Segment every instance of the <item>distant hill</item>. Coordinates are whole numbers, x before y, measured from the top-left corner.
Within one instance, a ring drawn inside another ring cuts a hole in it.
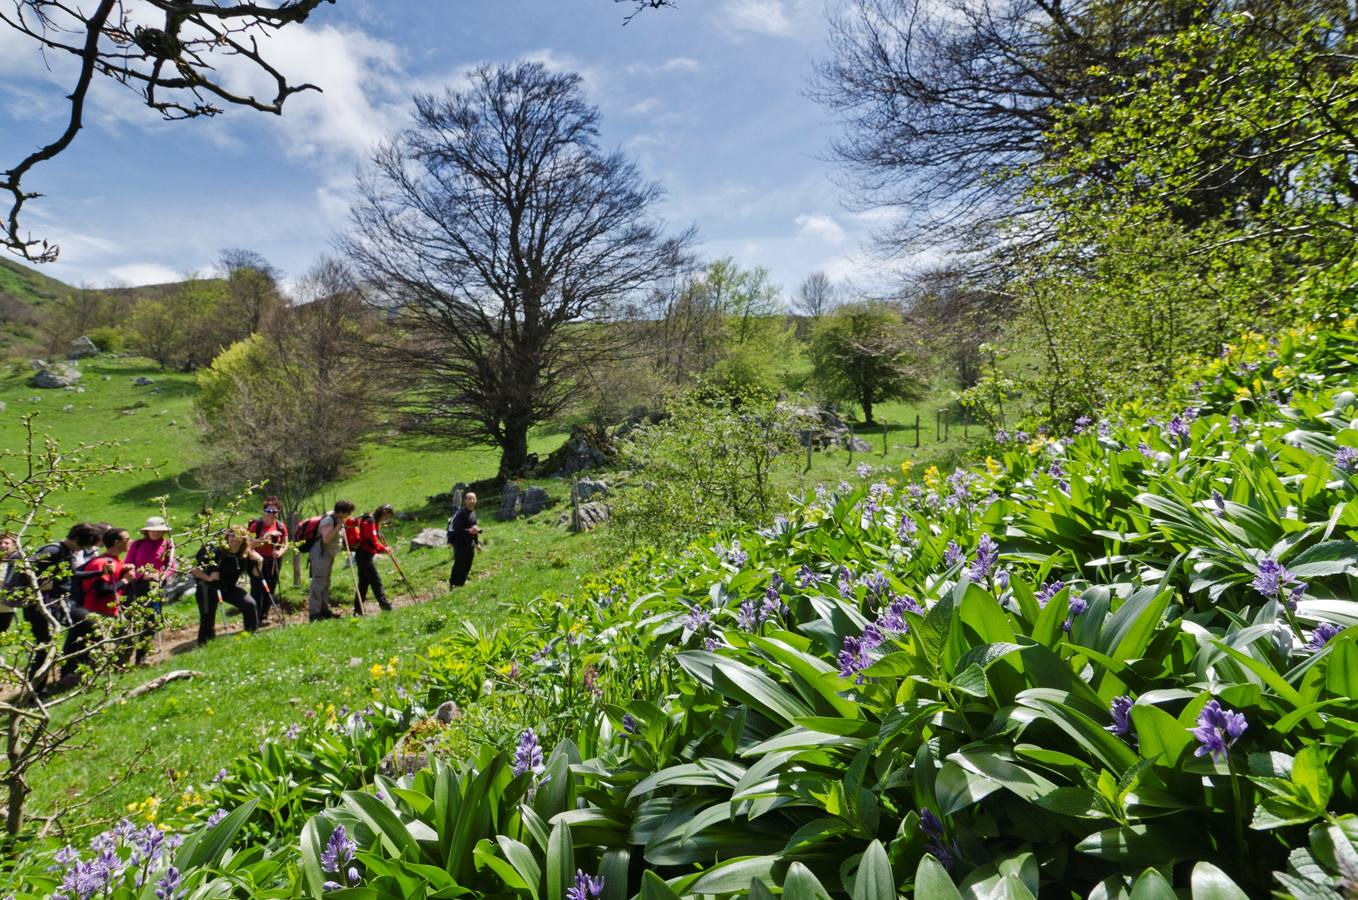
[[[8,306],[17,301],[29,306],[40,307],[58,298],[79,290],[16,261],[0,256],[0,306]]]

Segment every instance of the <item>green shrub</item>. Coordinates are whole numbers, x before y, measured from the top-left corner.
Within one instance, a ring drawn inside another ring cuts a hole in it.
[[[124,351],[127,341],[127,336],[121,329],[110,326],[106,326],[91,329],[87,335],[100,351],[106,353],[120,353]]]

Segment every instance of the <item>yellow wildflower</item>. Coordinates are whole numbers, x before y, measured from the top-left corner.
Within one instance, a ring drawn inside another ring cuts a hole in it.
[[[991,476],[996,476],[1003,470],[1003,466],[991,456],[989,454],[986,458],[985,463],[987,469]]]
[[[385,669],[381,663],[374,663],[370,668],[370,676],[375,680],[383,678],[385,673]]]
[[[901,463],[900,468],[902,474],[908,476],[913,466],[913,461],[908,459]]]
[[[932,465],[925,471],[924,478],[925,483],[931,488],[936,487],[939,481],[940,475],[940,471],[936,465]]]

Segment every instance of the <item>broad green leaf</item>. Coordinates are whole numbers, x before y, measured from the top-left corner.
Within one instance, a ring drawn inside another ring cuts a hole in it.
[[[575,865],[572,834],[569,825],[562,823],[553,827],[548,843],[545,874],[547,894],[547,900],[566,900],[566,891],[574,885]]]
[[[885,850],[880,841],[874,840],[861,856],[850,893],[852,900],[895,900],[896,896],[895,881],[890,862]]]
[[[1178,900],[1177,896],[1171,885],[1160,872],[1152,868],[1148,868],[1134,881],[1131,892],[1130,900]]]
[[[783,900],[831,900],[830,896],[821,883],[807,867],[799,862],[794,862],[789,868],[783,884]]]
[[[916,870],[914,888],[916,897],[932,900],[963,900],[962,896],[944,867],[933,855],[926,854],[921,859]]]
[[[1190,880],[1193,900],[1249,900],[1248,896],[1220,869],[1208,862],[1198,862],[1193,869]]]

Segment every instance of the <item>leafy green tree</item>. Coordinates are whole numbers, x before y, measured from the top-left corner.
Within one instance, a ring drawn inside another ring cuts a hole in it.
[[[892,399],[913,399],[923,395],[925,386],[917,371],[914,347],[898,311],[887,303],[867,301],[842,306],[819,322],[813,332],[810,347],[814,379],[819,391],[829,400],[856,403],[861,406],[866,424],[874,424],[873,405]]]
[[[628,550],[645,547],[674,548],[720,528],[766,519],[774,508],[774,477],[780,463],[793,460],[795,433],[791,417],[770,403],[744,402],[738,408],[727,402],[711,402],[697,392],[689,392],[669,404],[665,421],[637,429],[623,451],[626,458],[637,470],[632,487],[620,491],[612,504],[613,523],[608,533]]]

